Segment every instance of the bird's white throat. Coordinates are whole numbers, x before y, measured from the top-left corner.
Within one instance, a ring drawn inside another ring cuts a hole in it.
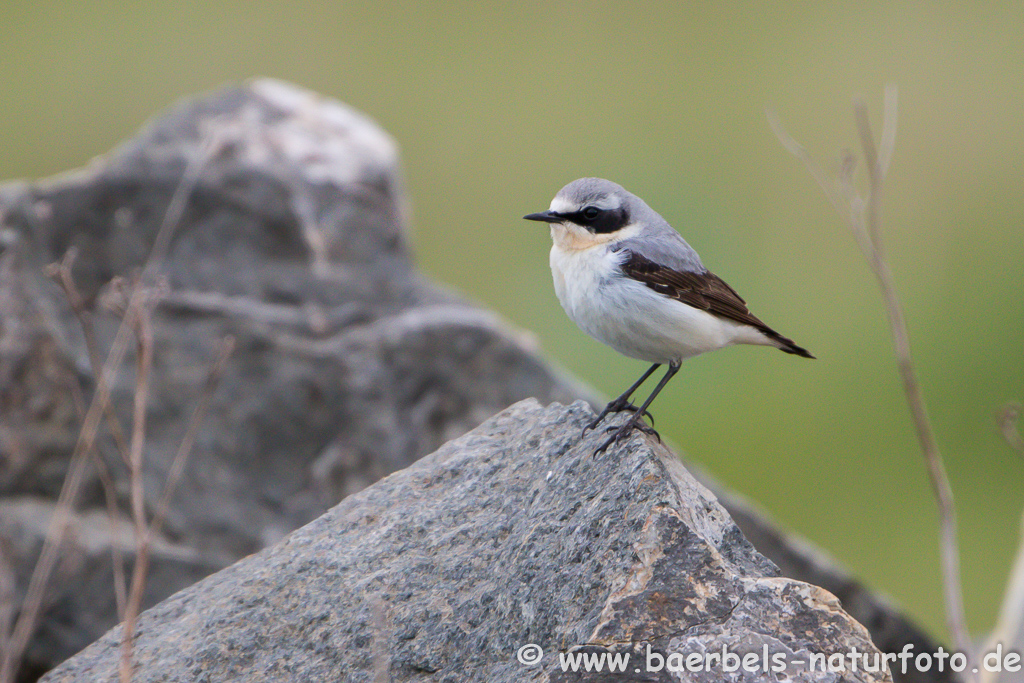
[[[642,226],[638,224],[631,224],[613,233],[593,233],[585,228],[570,222],[551,223],[550,232],[554,246],[566,252],[581,251],[597,247],[604,249],[603,245],[620,242],[638,235]]]

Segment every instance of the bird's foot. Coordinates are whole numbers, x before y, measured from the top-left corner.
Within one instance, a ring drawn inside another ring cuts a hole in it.
[[[633,427],[634,428],[650,436],[656,437],[659,442],[661,442],[660,435],[653,427],[648,425],[642,420],[637,420]],[[613,425],[607,427],[604,431],[609,432],[614,431],[621,428]]]
[[[651,424],[649,428],[642,420],[638,420],[638,426],[643,430],[650,429],[650,433],[655,433],[653,429],[654,421],[654,415],[648,410],[644,410],[642,414],[643,417],[647,417],[650,421]],[[640,408],[632,403],[627,403],[621,410],[637,413],[640,409]]]
[[[634,426],[638,430],[648,435],[656,438],[661,443],[660,435],[654,428],[652,425],[648,425],[642,420],[638,420]]]
[[[585,426],[581,434],[581,438],[585,436],[586,432],[595,428],[601,423],[603,419],[611,413],[616,412],[628,411],[635,414],[640,408],[624,398],[619,397],[608,404],[595,419]],[[654,416],[646,410],[642,413],[650,419],[652,426],[651,429],[645,423],[641,429],[649,429],[653,432]]]
[[[610,426],[606,431],[614,431],[614,433],[595,450],[593,454],[594,457],[606,450],[610,445],[624,440],[636,429],[644,433],[655,437],[661,442],[660,436],[654,428],[644,423],[641,418],[643,416],[635,410],[633,416],[628,419],[624,424],[619,427]]]

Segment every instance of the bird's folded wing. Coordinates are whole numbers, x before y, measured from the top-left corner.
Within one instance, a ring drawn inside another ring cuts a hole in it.
[[[676,270],[653,261],[633,251],[623,249],[618,251],[624,256],[620,266],[626,276],[644,284],[654,291],[693,307],[727,319],[752,326],[760,330],[774,332],[748,310],[743,299],[723,280],[709,271],[699,272]]]

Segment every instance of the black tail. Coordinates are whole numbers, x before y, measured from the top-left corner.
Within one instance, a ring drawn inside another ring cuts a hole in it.
[[[765,327],[760,330],[771,339],[779,344],[778,348],[784,352],[815,360],[815,356],[805,349],[795,344],[792,340],[781,335],[770,328]]]
[[[787,345],[779,348],[784,352],[800,356],[806,358],[813,359],[817,358],[815,356],[805,349],[795,344],[791,340],[786,340]]]

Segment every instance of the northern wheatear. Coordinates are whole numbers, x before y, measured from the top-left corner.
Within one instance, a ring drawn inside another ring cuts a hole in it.
[[[635,413],[594,452],[598,453],[629,435],[634,428],[654,432],[640,421],[649,406],[687,358],[736,344],[766,345],[807,358],[815,358],[809,352],[767,326],[748,310],[743,299],[725,282],[705,268],[698,255],[664,219],[639,198],[612,181],[583,177],[563,187],[552,200],[548,211],[526,215],[524,219],[549,223],[553,244],[549,255],[556,294],[567,315],[587,334],[627,356],[653,363],[640,379],[609,404],[585,430],[595,428],[609,413],[629,410]],[[662,363],[669,368],[647,399],[637,408],[629,398]]]

